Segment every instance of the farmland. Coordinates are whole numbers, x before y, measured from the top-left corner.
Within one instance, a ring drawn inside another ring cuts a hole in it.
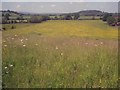
[[[51,20],[46,22],[34,24],[6,24],[2,25],[7,29],[3,32],[2,46],[3,66],[2,64],[3,72],[3,87],[11,87],[18,88],[22,87],[26,88],[47,88],[53,87],[61,88],[59,87],[66,88],[64,87],[71,88],[91,88],[89,87],[97,88],[99,87],[104,88],[108,88],[117,87],[118,77],[118,39],[118,27],[112,27],[105,23],[100,20]],[[15,28],[11,30],[11,26],[15,26]]]

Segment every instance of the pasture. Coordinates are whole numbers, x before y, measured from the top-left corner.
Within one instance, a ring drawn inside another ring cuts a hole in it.
[[[54,20],[49,21],[37,24],[12,24],[17,27],[15,29],[11,29],[11,25],[2,25],[8,29],[2,32],[3,37],[2,40],[2,56],[3,58],[2,63],[3,75],[2,73],[3,81],[3,87],[20,88],[20,87],[29,88],[85,88],[108,88],[117,87],[118,77],[118,39],[118,31],[117,27],[110,26],[103,22],[99,20]]]

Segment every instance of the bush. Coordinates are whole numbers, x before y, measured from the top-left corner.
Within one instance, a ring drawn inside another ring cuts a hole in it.
[[[110,16],[107,18],[107,23],[110,25],[112,25],[116,23],[116,19],[114,17]]]
[[[11,29],[15,29],[14,25],[13,27],[12,25]]]
[[[32,16],[30,20],[31,23],[41,23],[42,22],[42,18],[41,18],[37,16]]]
[[[3,26],[2,30],[6,30],[5,26],[4,28]]]
[[[31,23],[42,23],[40,22],[45,21],[50,20],[49,16],[32,16],[30,20]]]

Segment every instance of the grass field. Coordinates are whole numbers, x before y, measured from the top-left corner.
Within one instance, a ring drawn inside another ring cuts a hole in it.
[[[5,31],[3,31],[3,38],[2,42],[3,42],[2,46],[3,46],[2,50],[3,60],[3,87],[12,87],[37,88],[42,87],[40,88],[53,87],[82,88],[86,88],[90,87],[97,88],[99,87],[104,88],[108,88],[117,87],[118,77],[118,44],[117,40],[118,36],[118,32],[117,27],[112,27],[101,21],[97,20],[87,20],[83,21],[83,20],[79,21],[75,20],[67,21],[63,20],[63,21],[56,20],[54,21],[49,21],[38,24],[22,24],[24,25],[16,24],[13,25],[16,26],[16,29],[10,29],[11,25],[3,25],[8,29]]]

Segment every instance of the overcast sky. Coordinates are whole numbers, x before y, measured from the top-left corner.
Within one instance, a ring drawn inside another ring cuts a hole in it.
[[[120,1],[120,0],[0,0],[3,2],[116,2]]]
[[[28,0],[24,1],[26,0],[4,0],[4,1],[2,0],[2,9],[5,10],[9,10],[7,9],[11,10],[25,12],[41,13],[66,13],[75,12],[83,10],[99,10],[107,12],[118,12],[118,0],[73,0],[75,1],[71,0],[65,0],[61,2],[60,1],[60,0],[55,0],[49,1],[51,0],[29,0],[29,3]]]

